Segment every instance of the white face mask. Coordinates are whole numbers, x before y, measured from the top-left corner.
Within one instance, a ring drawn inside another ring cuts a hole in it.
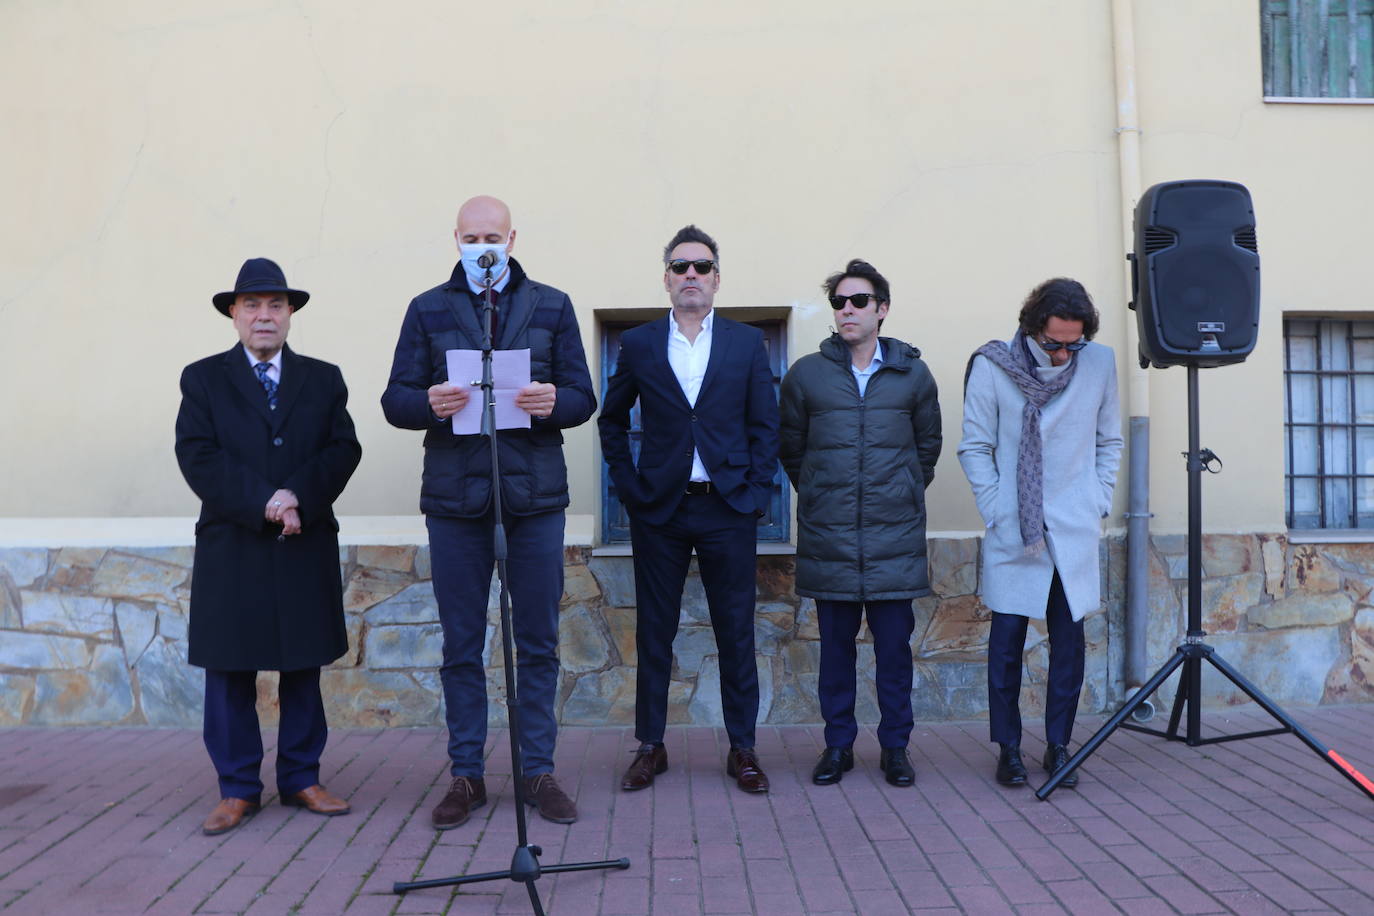
[[[508,267],[509,257],[507,249],[509,240],[503,243],[491,243],[459,244],[461,261],[470,284],[475,287],[482,287],[488,270],[478,265],[478,259],[489,251],[496,255],[496,261],[490,268],[492,282],[498,281]]]

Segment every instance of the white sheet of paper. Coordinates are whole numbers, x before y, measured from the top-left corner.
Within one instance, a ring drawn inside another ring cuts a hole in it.
[[[496,429],[530,428],[530,415],[515,405],[515,398],[519,391],[530,383],[530,349],[493,351],[493,392],[495,400]],[[481,381],[482,373],[482,353],[478,350],[451,349],[446,351],[448,378],[451,384],[468,387],[471,395],[465,407],[452,417],[453,432],[460,435],[481,433],[482,403]]]

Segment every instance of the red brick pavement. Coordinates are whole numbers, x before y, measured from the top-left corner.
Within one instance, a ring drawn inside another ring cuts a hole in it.
[[[761,728],[759,752],[774,788],[766,798],[739,793],[723,775],[724,735],[710,728],[679,728],[668,735],[671,769],[648,791],[627,794],[616,787],[633,742],[625,729],[565,729],[561,735],[556,774],[581,807],[581,820],[567,827],[530,819],[530,839],[544,848],[543,862],[629,857],[631,869],[551,875],[537,882],[547,910],[561,916],[701,914],[1070,913],[1374,913],[1374,804],[1289,734],[1198,748],[1121,730],[1088,761],[1078,790],[1059,790],[1043,804],[1028,790],[1001,790],[990,778],[995,759],[982,722],[921,724],[911,745],[919,776],[914,790],[888,788],[876,769],[877,747],[870,731],[857,748],[859,764],[838,787],[812,787],[808,776],[821,742],[819,727]],[[506,868],[516,842],[505,732],[491,733],[487,782],[493,801],[461,829],[436,834],[427,816],[446,788],[445,737],[436,728],[335,731],[325,757],[326,785],[354,803],[351,816],[327,819],[269,802],[251,822],[223,837],[203,837],[198,826],[216,799],[215,781],[196,731],[145,729],[0,729],[0,914],[461,914],[531,912],[524,886],[502,882],[392,894],[392,882]],[[1373,705],[1290,710],[1303,725],[1366,773],[1374,775]],[[1263,712],[1249,708],[1206,710],[1209,734],[1270,727]],[[1043,746],[1027,737],[1027,757],[1037,761]],[[1081,738],[1098,722],[1080,723]]]

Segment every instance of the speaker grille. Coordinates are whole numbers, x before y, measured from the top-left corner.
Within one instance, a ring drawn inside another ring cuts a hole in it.
[[[1169,248],[1175,244],[1177,235],[1171,230],[1156,226],[1147,226],[1144,230],[1144,252],[1148,255]]]
[[[1235,244],[1240,247],[1257,253],[1257,248],[1256,233],[1254,227],[1248,227],[1236,231],[1234,237]]]
[[[1236,257],[1248,259],[1248,255],[1234,255],[1234,249],[1225,245],[1224,238],[1214,245],[1189,243],[1185,241],[1178,251],[1162,256],[1156,264],[1156,295],[1160,307],[1156,313],[1161,339],[1165,345],[1178,351],[1199,352],[1203,339],[1198,323],[1218,323],[1226,329],[1216,337],[1222,349],[1230,350],[1253,346],[1254,314],[1251,304],[1257,299],[1254,274],[1245,263],[1237,263]]]

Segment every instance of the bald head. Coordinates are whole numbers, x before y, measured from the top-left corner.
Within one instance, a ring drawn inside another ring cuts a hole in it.
[[[462,205],[458,211],[455,237],[459,244],[502,244],[513,240],[510,210],[504,202],[494,197],[483,195],[471,198]]]

